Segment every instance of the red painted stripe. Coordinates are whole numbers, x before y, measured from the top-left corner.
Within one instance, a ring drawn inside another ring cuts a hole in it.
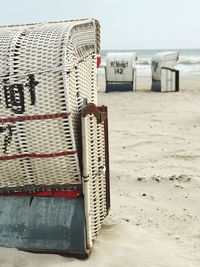
[[[56,197],[73,198],[78,198],[81,194],[81,190],[68,190],[64,191],[58,190],[60,191],[41,191],[33,193],[21,192],[4,193],[0,194],[0,195],[9,196],[29,196],[50,197]]]
[[[66,151],[54,153],[46,154],[38,154],[34,153],[28,154],[20,154],[8,156],[2,156],[1,155],[0,160],[11,160],[25,158],[50,158],[62,156],[72,155],[77,153],[77,151],[73,151],[74,150],[70,151]]]
[[[99,55],[97,55],[97,67],[98,69],[101,63],[101,56]]]
[[[23,121],[38,120],[55,119],[69,116],[72,113],[66,112],[62,112],[64,113],[48,114],[38,115],[26,116],[16,117],[0,118],[0,123],[14,123],[18,121]]]

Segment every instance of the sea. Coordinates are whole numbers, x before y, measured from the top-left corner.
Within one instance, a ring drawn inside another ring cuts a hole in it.
[[[178,51],[179,53],[179,60],[176,68],[179,69],[181,74],[184,75],[200,75],[200,49],[169,49],[165,50],[161,49],[147,49],[141,50],[138,49],[134,50],[102,50],[101,53],[102,60],[102,64],[105,65],[106,57],[107,53],[110,52],[136,52],[138,57],[137,66],[137,74],[142,76],[151,75],[151,70],[150,65],[151,59],[156,53],[168,51]]]

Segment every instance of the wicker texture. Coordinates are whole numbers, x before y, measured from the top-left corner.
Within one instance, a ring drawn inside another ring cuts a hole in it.
[[[41,185],[57,187],[55,185],[81,184],[81,175],[79,162],[80,158],[81,137],[80,126],[81,121],[80,116],[84,97],[90,102],[96,103],[96,53],[97,45],[96,22],[92,20],[75,21],[0,27],[0,154],[0,191],[8,190],[23,191],[23,187],[32,186],[32,189],[37,190],[37,185],[41,190]]]
[[[105,157],[105,145],[104,126],[104,122],[98,124],[95,115],[88,115],[82,119],[82,123],[83,153],[83,168],[84,184],[85,206],[86,217],[87,231],[87,243],[88,247],[92,247],[93,242],[95,239],[107,214],[106,205],[106,181],[105,170],[106,166]]]

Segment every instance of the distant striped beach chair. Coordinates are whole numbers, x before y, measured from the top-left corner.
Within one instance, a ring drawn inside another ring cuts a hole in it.
[[[175,51],[173,52],[164,52],[156,54],[152,59],[151,63],[152,77],[152,84],[151,89],[152,91],[163,92],[175,92],[179,91],[179,71],[175,69],[175,67],[179,58],[179,53]]]
[[[100,68],[99,71],[99,90],[109,92],[114,91],[135,91],[136,89],[136,69],[135,64],[137,60],[137,56],[136,53],[132,53],[124,52],[117,53],[111,52],[113,53],[108,53],[106,59],[106,65],[104,68]]]
[[[98,21],[91,19],[84,20],[42,23],[26,25],[0,26],[0,192],[0,246],[18,248],[22,250],[64,254],[70,254],[82,257],[87,257],[110,207],[108,145],[107,110],[105,106],[97,107],[97,56],[100,51],[100,27]]]

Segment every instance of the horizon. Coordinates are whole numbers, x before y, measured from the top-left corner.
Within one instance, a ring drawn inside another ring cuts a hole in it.
[[[122,49],[121,48],[115,49],[110,48],[112,49],[103,49],[102,47],[101,52],[102,50],[105,51],[109,51],[107,50],[111,51],[109,50],[116,51],[126,51],[141,50],[200,50],[200,48],[194,48],[190,47],[192,48],[138,48]]]

